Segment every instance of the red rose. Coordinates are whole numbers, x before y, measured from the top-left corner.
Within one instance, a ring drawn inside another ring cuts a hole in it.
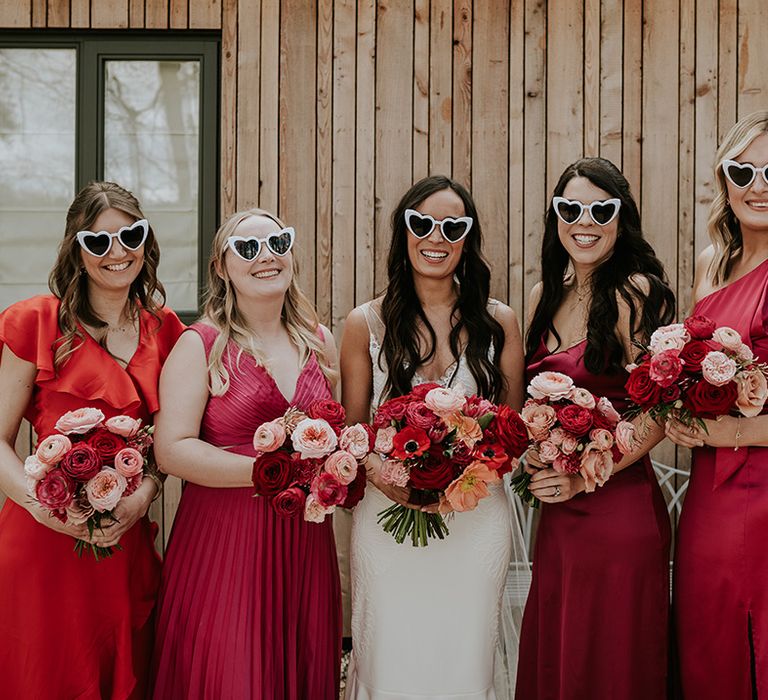
[[[625,384],[630,400],[642,408],[648,408],[658,404],[661,396],[661,387],[649,377],[649,363],[638,365],[631,373]]]
[[[490,426],[498,441],[509,457],[520,457],[530,444],[530,440],[527,429],[518,412],[505,405],[500,405]]]
[[[409,485],[418,490],[444,490],[456,477],[455,461],[445,457],[440,446],[436,445],[429,451],[421,462],[411,468]]]
[[[307,408],[307,415],[312,418],[326,420],[338,435],[345,425],[346,417],[345,410],[341,404],[331,399],[325,400],[316,400]]]
[[[66,475],[76,480],[85,482],[97,474],[100,470],[102,466],[102,460],[99,454],[95,449],[85,442],[81,442],[74,445],[70,451],[65,455],[60,464],[62,469]]]
[[[679,398],[681,393],[679,385],[673,384],[668,387],[664,388],[661,393],[661,402],[666,404],[675,402]]]
[[[392,421],[399,421],[404,418],[406,409],[411,399],[407,396],[402,396],[388,400],[381,405],[376,412],[373,422],[373,427],[377,429],[391,425]]]
[[[281,449],[273,452],[263,454],[254,460],[252,475],[252,481],[257,494],[269,497],[276,494],[287,486],[290,478],[292,462],[290,455]]]
[[[114,464],[114,458],[116,454],[126,447],[126,442],[124,438],[103,428],[98,428],[84,441],[97,451],[102,460],[103,464],[110,466]]]
[[[704,315],[694,315],[684,320],[684,326],[689,333],[692,339],[707,339],[711,337],[716,328],[716,323]]]
[[[351,483],[347,485],[347,495],[341,506],[348,509],[354,508],[362,499],[364,495],[367,482],[367,476],[365,468],[360,467],[355,478]]]
[[[36,484],[35,493],[38,502],[44,507],[52,511],[60,511],[65,509],[73,502],[76,485],[74,481],[64,472],[62,468],[55,468],[50,471]]]
[[[557,410],[557,417],[563,428],[577,437],[585,436],[593,426],[593,416],[591,410],[574,404],[569,404]]]
[[[272,506],[276,514],[282,517],[293,517],[303,512],[306,499],[306,493],[300,488],[296,486],[292,486],[279,492],[272,500]]]
[[[688,389],[685,399],[685,405],[690,410],[694,417],[705,418],[715,418],[720,415],[728,414],[735,405],[738,393],[736,384],[732,381],[722,386],[716,386],[709,384],[706,380],[701,380]]]
[[[403,460],[407,458],[421,456],[430,446],[430,440],[426,432],[422,429],[410,427],[405,427],[396,434],[393,439],[393,444],[392,455],[397,459]]]
[[[701,340],[690,340],[679,353],[679,357],[683,364],[683,371],[689,374],[699,373],[701,370],[701,362],[710,350],[709,346]]]
[[[341,504],[345,499],[347,495],[347,486],[340,483],[336,477],[329,473],[325,472],[319,475],[312,483],[311,492],[319,504],[324,508],[329,508],[333,506]]]
[[[413,401],[407,405],[404,417],[407,425],[427,431],[436,426],[443,421],[439,417],[421,401]]]
[[[407,395],[413,400],[423,401],[427,393],[433,389],[442,387],[438,384],[433,382],[428,382],[426,383],[420,384],[413,388],[411,392]]]

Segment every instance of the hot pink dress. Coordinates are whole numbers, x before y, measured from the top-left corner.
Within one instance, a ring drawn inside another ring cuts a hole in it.
[[[254,497],[252,488],[212,488],[187,483],[180,503],[166,557],[158,606],[154,697],[158,700],[209,700],[215,697],[230,700],[330,700],[338,697],[341,644],[341,609],[339,577],[331,517],[320,524],[278,517],[264,499]],[[241,454],[253,455],[252,438],[258,425],[281,416],[290,405],[268,372],[249,355],[243,353],[238,368],[230,366],[231,386],[224,395],[210,398],[201,423],[200,439]],[[291,404],[304,409],[314,400],[331,398],[330,387],[313,354],[298,378]],[[190,328],[202,337],[207,355],[219,331],[198,322]]]
[[[563,503],[542,504],[533,559],[533,577],[522,626],[516,695],[519,700],[662,700],[667,694],[670,524],[663,497],[648,457],[616,473],[606,484],[590,494],[582,493]],[[544,342],[527,368],[528,381],[541,371],[556,371],[569,375],[576,384],[610,400],[619,412],[626,408],[625,372],[608,375],[592,375],[582,362],[584,341],[564,351],[549,354]]]
[[[738,700],[756,697],[768,697],[768,553],[765,546],[768,529],[768,447],[716,448],[705,447],[694,449],[691,476],[678,529],[674,582],[674,608],[683,697],[698,700]],[[749,274],[700,300],[693,311],[739,332],[759,360],[768,363],[768,263],[767,259]]]

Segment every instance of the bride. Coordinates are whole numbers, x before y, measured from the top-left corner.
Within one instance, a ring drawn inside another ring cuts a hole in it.
[[[380,459],[373,454],[367,465],[372,486],[354,512],[351,543],[353,652],[347,685],[347,700],[380,700],[417,699],[486,700],[510,698],[515,671],[520,610],[501,603],[510,560],[527,561],[516,513],[499,483],[474,511],[460,513],[447,521],[450,535],[423,548],[398,543],[377,524],[377,514],[395,502],[409,506],[410,489],[384,484],[379,477]],[[523,350],[517,319],[510,307],[489,298],[490,270],[481,253],[482,232],[473,199],[463,186],[443,176],[432,176],[417,182],[402,198],[392,217],[393,234],[388,259],[388,286],[385,295],[352,310],[346,322],[341,353],[343,402],[350,422],[367,420],[383,400],[408,393],[417,383],[434,382],[520,409],[523,396]]]

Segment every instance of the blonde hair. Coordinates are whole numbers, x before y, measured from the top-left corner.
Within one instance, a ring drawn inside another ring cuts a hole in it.
[[[242,352],[250,353],[262,366],[267,364],[266,358],[238,307],[235,290],[228,276],[224,262],[227,240],[241,223],[247,219],[256,216],[266,217],[272,220],[281,228],[285,228],[284,223],[276,216],[262,209],[254,208],[235,213],[226,220],[217,231],[213,241],[208,273],[208,284],[202,318],[219,331],[208,356],[209,389],[212,395],[220,396],[228,390],[230,383],[230,374],[223,360],[226,351],[230,367],[237,366]],[[319,333],[319,320],[314,307],[298,285],[298,263],[294,254],[291,281],[284,298],[281,316],[291,341],[298,347],[302,366],[309,360],[311,353],[315,354],[321,369],[330,383],[335,382],[337,373],[329,364],[325,352],[324,340]],[[231,355],[230,340],[240,348],[233,364]]]
[[[716,251],[708,269],[708,275],[716,286],[725,282],[735,261],[742,252],[742,238],[740,225],[728,202],[726,179],[721,164],[725,160],[732,160],[746,149],[755,138],[768,132],[768,110],[755,112],[739,120],[727,133],[717,152],[714,168],[715,172],[715,195],[711,204],[707,225],[707,231]]]
[[[64,237],[59,247],[57,258],[48,278],[50,291],[61,300],[58,314],[59,326],[64,334],[54,342],[54,365],[57,369],[79,346],[74,344],[75,338],[83,339],[82,331],[77,327],[79,322],[98,329],[106,329],[108,324],[96,314],[88,297],[88,276],[83,271],[81,248],[76,237],[78,231],[90,229],[100,214],[109,209],[119,210],[135,220],[145,219],[135,195],[115,183],[92,181],[77,193],[67,213]],[[159,308],[165,303],[165,291],[157,276],[160,252],[151,224],[144,246],[144,260],[142,268],[130,288],[128,296],[128,312],[132,318],[136,318],[140,307],[145,309],[159,321]]]

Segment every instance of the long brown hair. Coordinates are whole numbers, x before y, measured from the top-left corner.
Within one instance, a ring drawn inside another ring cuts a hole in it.
[[[134,195],[114,182],[90,182],[77,193],[67,213],[64,237],[59,247],[57,259],[50,273],[48,282],[51,292],[60,299],[59,320],[62,335],[55,343],[54,366],[58,368],[79,345],[75,345],[75,338],[83,339],[83,334],[77,324],[82,323],[97,329],[105,329],[108,324],[96,314],[88,296],[88,276],[83,272],[82,253],[76,235],[78,231],[90,229],[101,213],[109,209],[119,210],[137,221],[145,218],[138,201]],[[144,262],[139,274],[131,285],[128,296],[128,312],[132,318],[136,318],[139,308],[143,308],[159,320],[159,308],[165,303],[165,290],[156,275],[161,253],[151,224],[144,246]]]

